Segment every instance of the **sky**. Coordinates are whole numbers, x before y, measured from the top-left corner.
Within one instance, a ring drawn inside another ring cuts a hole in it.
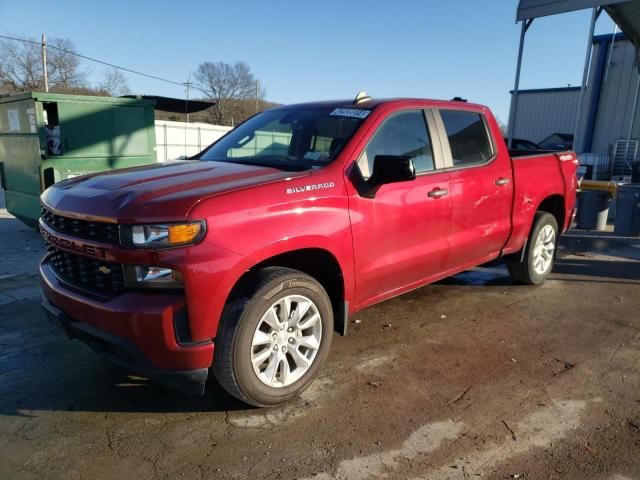
[[[513,87],[520,28],[515,22],[517,0],[410,0],[378,1],[344,0],[200,1],[182,0],[177,2],[140,0],[28,1],[0,0],[0,34],[38,37],[44,32],[48,38],[61,37],[71,40],[79,53],[133,69],[179,82],[187,81],[203,61],[246,62],[265,89],[268,100],[284,104],[335,98],[352,98],[360,89],[375,97],[417,97],[447,99],[457,96],[490,106],[500,120],[506,123],[509,109],[509,92]],[[581,84],[591,11],[580,11],[536,20],[527,34],[520,88],[558,87]],[[183,97],[185,88],[130,74],[125,74],[132,93]],[[98,83],[105,72],[105,67],[89,62],[82,63],[90,81]],[[611,34],[615,26],[604,12],[597,24],[596,34]]]

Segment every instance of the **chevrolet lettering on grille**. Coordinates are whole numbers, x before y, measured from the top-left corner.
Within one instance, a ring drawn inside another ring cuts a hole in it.
[[[98,258],[106,258],[108,250],[97,246],[80,243],[56,236],[41,228],[40,230],[42,235],[46,242],[58,248],[84,254],[87,255]]]

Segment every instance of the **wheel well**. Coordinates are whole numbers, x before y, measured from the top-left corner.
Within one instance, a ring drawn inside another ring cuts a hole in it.
[[[552,195],[543,200],[536,211],[541,211],[546,212],[551,214],[555,217],[559,228],[562,232],[565,220],[565,206],[564,197],[560,195]]]
[[[286,252],[267,259],[255,265],[245,272],[235,285],[230,295],[231,299],[241,288],[242,284],[250,278],[253,273],[267,267],[276,266],[290,268],[304,272],[317,280],[327,292],[331,301],[334,313],[334,321],[335,329],[340,332],[346,332],[346,316],[344,298],[344,280],[340,266],[336,258],[327,250],[315,248],[310,248]]]
[[[565,219],[565,206],[564,197],[558,194],[554,194],[546,198],[541,202],[536,211],[539,212],[546,212],[552,214],[555,218],[558,224],[559,230],[562,231]],[[522,259],[526,249],[527,242],[526,239],[521,249],[516,252],[504,256],[507,260]],[[531,233],[535,220],[535,215],[532,219],[530,227],[527,233],[527,238]]]

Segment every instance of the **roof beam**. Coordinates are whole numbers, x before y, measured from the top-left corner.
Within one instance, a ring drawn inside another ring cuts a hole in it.
[[[617,4],[629,2],[633,0],[520,0],[518,5],[516,21],[531,19],[563,13],[597,7]]]

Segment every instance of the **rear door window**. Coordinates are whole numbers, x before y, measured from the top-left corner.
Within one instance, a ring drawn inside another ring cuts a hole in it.
[[[493,149],[485,123],[482,114],[475,112],[452,110],[441,110],[440,113],[449,142],[454,167],[461,167],[475,165],[484,163],[490,160],[493,155]]]
[[[393,114],[382,123],[368,143],[358,160],[358,165],[364,178],[368,179],[373,171],[373,163],[376,156],[381,155],[408,156],[412,158],[417,173],[434,170],[434,161],[431,143],[423,110],[408,110]]]

